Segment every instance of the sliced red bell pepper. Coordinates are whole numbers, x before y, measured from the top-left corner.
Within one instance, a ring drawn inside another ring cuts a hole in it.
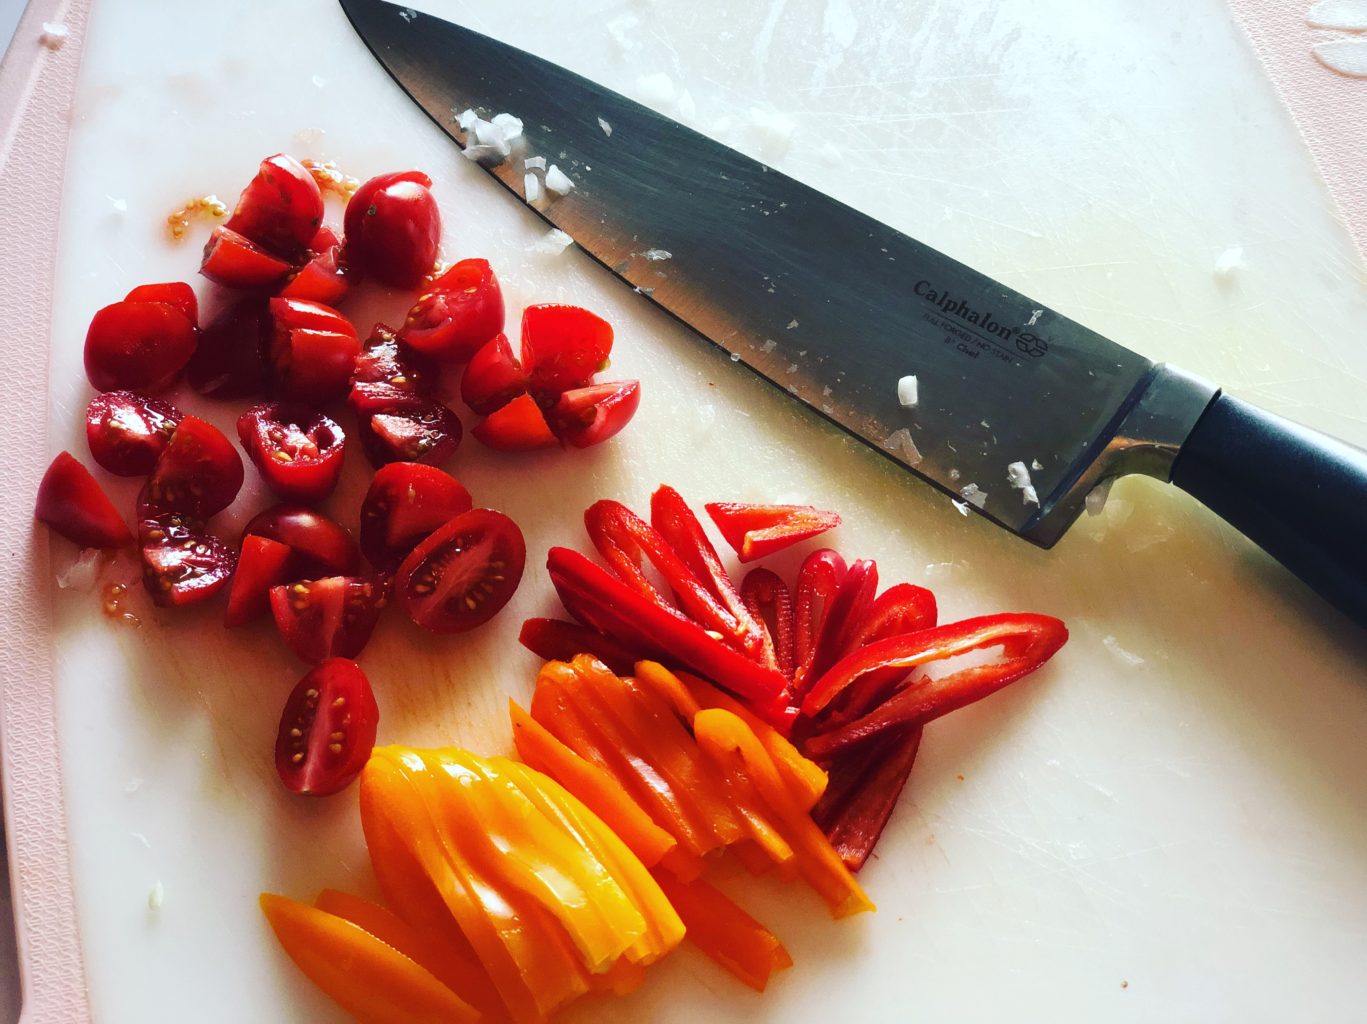
[[[794,600],[794,689],[800,696],[814,682],[818,674],[812,671],[819,640],[824,632],[829,606],[835,597],[848,571],[846,561],[832,549],[821,549],[811,554],[804,560],[797,577]]]
[[[922,733],[921,725],[892,730],[861,748],[849,751],[831,766],[827,790],[812,811],[813,818],[851,871],[858,872],[872,852],[889,820],[908,778],[918,751]]]
[[[758,568],[747,573],[742,582],[741,591],[742,599],[751,616],[763,629],[762,657],[765,663],[773,665],[787,678],[792,679],[794,668],[794,615],[791,595],[787,586],[780,577],[768,569]]]
[[[934,596],[929,590],[902,582],[890,588],[876,599],[854,636],[849,651],[855,650],[877,641],[931,627],[936,624],[937,610]],[[830,717],[831,725],[851,721],[866,714],[891,696],[908,679],[908,670],[896,665],[886,669],[867,673],[848,689],[840,698]]]
[[[808,692],[801,707],[803,715],[814,719],[840,694],[869,672],[893,668],[909,669],[922,664],[993,647],[1002,647],[1002,661],[978,665],[907,687],[859,719],[807,739],[804,751],[809,757],[824,758],[869,739],[895,725],[922,724],[986,696],[1037,669],[1067,641],[1068,631],[1060,619],[1031,613],[1007,613],[974,618],[881,640],[850,653],[823,675]]]
[[[531,618],[524,621],[519,634],[519,643],[546,661],[569,661],[579,654],[589,654],[601,661],[617,675],[626,675],[631,673],[636,662],[650,655],[645,649],[621,643],[595,630],[574,622],[541,618]]]
[[[841,519],[837,513],[821,510],[809,505],[754,504],[731,502],[705,504],[706,510],[742,563],[756,560],[841,525]]]

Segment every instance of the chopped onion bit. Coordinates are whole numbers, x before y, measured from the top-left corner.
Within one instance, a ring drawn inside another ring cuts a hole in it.
[[[897,383],[897,395],[899,404],[904,408],[912,408],[917,406],[919,400],[918,391],[918,378],[914,375],[908,375],[899,379]]]
[[[1031,470],[1035,471],[1039,471],[1044,468],[1041,462],[1037,459],[1033,459],[1030,466]]]
[[[960,493],[964,500],[975,505],[980,509],[984,507],[988,496],[987,492],[978,487],[977,483],[970,483],[960,489]]]
[[[1032,483],[1030,473],[1023,462],[1015,462],[1008,465],[1007,470],[1007,479],[1012,488],[1021,491],[1024,503],[1039,506],[1040,502],[1035,488]]]
[[[962,501],[951,499],[951,503],[960,514],[964,516],[969,516],[968,504]]]
[[[154,912],[160,910],[163,904],[165,895],[163,883],[158,880],[152,887],[148,897],[148,909]]]
[[[522,136],[524,126],[523,121],[515,116],[505,112],[495,115],[491,120],[491,124],[500,129],[505,139],[509,141]]]
[[[56,575],[56,581],[59,588],[83,591],[92,589],[99,572],[101,555],[101,550],[94,548],[88,548],[82,550],[70,564]]]
[[[534,170],[539,170],[544,171],[546,168],[546,161],[544,156],[531,156],[524,159],[524,168],[529,171]]]
[[[645,259],[652,261],[662,261],[671,259],[673,254],[669,251],[661,248],[651,248],[642,253]]]
[[[919,464],[923,458],[907,428],[903,427],[894,431],[881,442],[883,447],[896,454],[908,465],[915,466]]]
[[[574,240],[569,234],[558,228],[553,228],[545,235],[540,238],[530,246],[530,250],[550,255],[561,254]]]
[[[575,186],[574,182],[554,164],[551,164],[545,173],[545,183],[548,190],[561,195],[568,194]]]
[[[467,109],[455,115],[455,118],[460,128],[465,131],[471,130],[479,119],[478,114],[472,109]]]
[[[612,135],[612,125],[602,117],[598,117],[597,122],[604,134],[609,137]]]
[[[526,202],[531,203],[537,202],[540,198],[541,194],[541,187],[540,182],[534,173],[529,172],[524,175],[524,193]]]

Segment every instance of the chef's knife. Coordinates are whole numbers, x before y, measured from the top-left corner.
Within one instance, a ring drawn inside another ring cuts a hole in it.
[[[452,23],[379,0],[340,0],[354,28],[388,72],[441,128],[502,183],[534,210],[623,280],[761,376],[972,510],[1040,546],[1051,547],[1074,521],[1093,487],[1121,474],[1140,473],[1176,483],[1251,538],[1358,623],[1367,625],[1367,453],[1260,410],[1171,365],[1155,364],[1040,303],[750,158],[563,68]],[[522,134],[507,148],[487,125],[483,143],[466,110],[486,121],[503,112],[522,120]],[[898,384],[915,376],[916,404],[903,405]]]

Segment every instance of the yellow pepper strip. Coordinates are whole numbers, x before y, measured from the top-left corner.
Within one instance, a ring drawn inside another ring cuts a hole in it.
[[[558,739],[515,702],[509,701],[514,743],[519,756],[525,764],[551,777],[572,792],[609,826],[647,867],[652,867],[678,845],[675,839],[656,825],[608,772],[581,757]]]
[[[735,714],[720,708],[705,709],[693,719],[694,733],[702,749],[724,766],[731,755],[739,754],[746,773],[760,796],[777,818],[786,838],[797,854],[797,866],[802,875],[827,903],[836,918],[863,911],[872,911],[874,906],[824,835],[789,791],[775,764],[747,724]]]
[[[264,893],[259,897],[262,909],[283,948],[304,974],[344,1009],[364,1024],[478,1024],[480,1014],[416,962],[354,923],[285,897]]]

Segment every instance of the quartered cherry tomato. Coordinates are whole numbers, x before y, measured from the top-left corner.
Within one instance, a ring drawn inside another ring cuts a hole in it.
[[[291,551],[291,558],[285,580],[314,579],[330,576],[354,575],[360,566],[359,551],[350,533],[336,522],[313,509],[297,505],[281,504],[264,510],[248,522],[243,532],[244,545],[247,538],[254,536],[264,537],[286,545]]]
[[[292,260],[303,252],[320,227],[324,210],[324,204],[319,186],[309,171],[294,158],[285,154],[277,154],[262,161],[255,177],[241,193],[235,210],[224,227],[242,235],[271,252]]]
[[[328,417],[305,407],[276,403],[268,403],[248,409],[237,421],[239,440],[263,478],[273,491],[287,500],[307,503],[319,501],[335,489],[343,464],[345,436],[340,426]]]
[[[181,311],[193,326],[198,326],[198,303],[197,298],[191,286],[184,282],[169,282],[140,285],[134,288],[125,297],[125,301],[140,302],[155,302],[170,305]]]
[[[520,582],[525,564],[525,543],[521,531],[509,517],[497,511],[478,508],[459,515],[425,539],[405,558],[394,581],[398,603],[415,623],[437,634],[468,631],[486,622],[507,604]]]
[[[417,544],[451,519],[471,509],[472,500],[466,488],[450,475],[434,467],[418,463],[401,462],[386,465],[375,473],[361,508],[360,547],[371,564],[381,570],[394,572]]]
[[[315,301],[336,307],[349,291],[353,275],[341,255],[341,242],[328,226],[321,226],[309,243],[308,259],[289,278],[276,294],[282,297]]]
[[[385,284],[400,288],[416,288],[434,268],[441,231],[440,210],[430,190],[431,179],[419,170],[380,175],[362,184],[349,201],[344,216],[346,259],[363,273]]]
[[[476,352],[465,369],[461,383],[461,399],[474,411],[482,415],[492,413],[526,391],[528,380],[505,335],[499,334]]]
[[[293,550],[287,545],[262,536],[248,535],[243,538],[229,592],[224,625],[229,628],[248,622],[262,614],[269,608],[269,591],[275,586],[289,582],[289,567]]]
[[[301,679],[288,698],[281,717],[275,751],[276,770],[285,786],[295,794],[324,797],[345,788],[366,764],[375,743],[379,713],[370,684],[358,664],[343,658],[332,658],[320,664]]]
[[[540,408],[530,394],[523,393],[497,409],[472,429],[472,434],[484,444],[496,450],[509,452],[526,451],[554,446],[557,442]]]
[[[157,460],[152,472],[138,499],[140,518],[148,518],[166,513],[174,513],[202,522],[232,503],[243,483],[244,471],[241,458],[226,437],[214,426],[194,416],[185,416],[175,430],[168,444]]]
[[[139,525],[139,540],[144,585],[155,604],[168,607],[197,603],[211,598],[226,586],[234,570],[234,552],[217,538],[203,532],[202,524],[192,519],[172,512],[144,519]]]
[[[409,311],[401,335],[404,341],[418,351],[443,361],[458,363],[468,361],[478,349],[502,330],[504,321],[504,306],[499,283],[486,259],[466,259],[455,264],[430,285]]]
[[[612,350],[613,330],[606,321],[585,309],[570,305],[544,304],[527,307],[522,317],[522,364],[530,379],[530,390],[540,399],[556,396],[565,391],[585,386],[606,363]]]
[[[130,391],[112,391],[96,396],[88,405],[86,415],[86,436],[92,456],[101,467],[119,476],[138,476],[150,473],[184,414],[168,402],[143,396]]]
[[[589,385],[564,392],[547,413],[547,419],[557,437],[575,447],[586,448],[609,439],[626,426],[638,409],[640,397],[639,380],[624,380],[614,382]]]
[[[449,408],[430,398],[414,397],[395,404],[385,411],[361,418],[358,425],[362,447],[371,463],[377,467],[393,462],[420,462],[436,466],[447,460],[458,447],[463,431],[460,421]]]
[[[161,392],[175,382],[195,351],[197,339],[195,325],[178,306],[163,302],[131,301],[125,300],[105,307],[96,313],[87,332],[84,353],[85,370],[91,385],[100,391],[127,389],[147,393]]]
[[[215,228],[204,248],[200,269],[201,274],[226,287],[244,289],[261,289],[274,287],[284,280],[291,270],[290,264],[240,233],[221,225]]]
[[[306,662],[316,663],[331,657],[354,657],[367,645],[387,596],[381,582],[346,576],[332,576],[314,580],[301,580],[273,587],[269,593],[270,607],[281,636],[293,652]]]
[[[265,386],[265,366],[262,353],[262,344],[268,324],[265,301],[248,297],[223,308],[202,332],[199,345],[185,372],[189,383],[197,393],[216,398],[238,398],[261,394]]]
[[[52,462],[39,485],[34,517],[45,523],[61,535],[84,547],[113,548],[132,542],[132,534],[105,492],[86,467],[64,450]]]
[[[412,397],[428,394],[438,374],[428,359],[408,348],[394,331],[383,324],[377,323],[356,360],[348,402],[354,411],[360,415],[387,411]]]
[[[279,393],[284,398],[315,404],[323,404],[346,394],[361,346],[354,328],[342,314],[324,304],[303,300],[275,297],[267,304],[270,323],[266,355]]]

